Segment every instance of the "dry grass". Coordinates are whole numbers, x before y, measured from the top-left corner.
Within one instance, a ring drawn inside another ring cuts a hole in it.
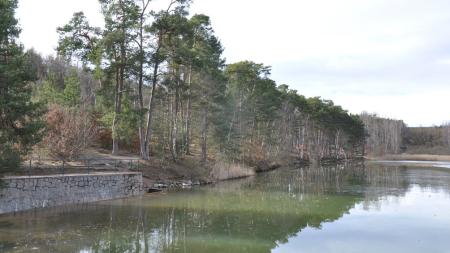
[[[398,161],[402,160],[411,161],[450,161],[450,155],[441,155],[421,154],[400,154],[396,155],[386,155],[379,157],[371,157],[368,159],[379,160],[389,160]]]
[[[251,168],[241,164],[233,163],[222,161],[217,161],[214,165],[211,170],[211,178],[214,180],[224,180],[240,178],[251,176],[255,175],[256,174],[255,170]]]

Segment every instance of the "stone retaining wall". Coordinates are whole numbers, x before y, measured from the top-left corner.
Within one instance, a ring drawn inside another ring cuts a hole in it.
[[[4,178],[5,187],[0,190],[0,214],[39,208],[71,204],[91,202],[120,198],[142,195],[144,193],[143,188],[143,181],[141,173],[103,173],[101,174],[52,175],[48,176],[14,177]]]

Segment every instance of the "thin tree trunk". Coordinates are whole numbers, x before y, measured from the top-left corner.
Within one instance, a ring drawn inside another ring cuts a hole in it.
[[[190,64],[189,67],[188,79],[187,96],[186,114],[185,129],[185,153],[186,155],[190,155],[190,128],[191,108],[191,86],[192,68],[192,64]]]
[[[178,137],[178,121],[179,101],[179,79],[177,71],[175,69],[175,75],[177,79],[176,82],[174,97],[173,106],[173,116],[172,114],[173,121],[173,125],[172,140],[171,142],[172,148],[171,148],[173,160],[176,161],[178,157],[177,139]]]
[[[203,110],[202,121],[201,140],[201,159],[202,163],[206,163],[207,159],[207,137],[208,119],[208,106],[204,106]]]
[[[159,69],[160,61],[159,59],[155,59],[153,71],[152,82],[152,86],[148,105],[147,118],[147,123],[144,144],[144,151],[142,155],[142,159],[147,160],[149,160],[151,149],[151,145],[150,147],[152,135],[152,125],[154,105],[154,99],[156,92],[156,88],[158,77],[158,73]],[[163,34],[161,32],[158,37],[158,44],[157,48],[154,55],[158,55],[161,48],[162,38]]]
[[[121,107],[122,101],[122,93],[124,89],[125,70],[126,66],[126,56],[127,58],[126,52],[125,29],[126,28],[122,27],[122,32],[123,36],[120,44],[120,63],[118,73],[116,71],[116,80],[117,86],[116,84],[115,106],[115,110],[113,122],[113,147],[112,154],[116,155],[119,151],[119,137],[117,131],[117,127],[120,120]],[[119,4],[122,5],[122,1],[119,1]],[[122,18],[122,24],[125,22]]]
[[[144,33],[143,35],[145,16],[146,10],[151,0],[142,0],[142,11],[140,15],[139,34],[139,63],[139,68],[138,79],[139,77],[138,86],[138,96],[139,104],[138,102],[139,110],[139,127],[138,132],[139,130],[140,153],[141,157],[144,157],[146,152],[145,144],[144,111],[143,87],[144,79],[143,81],[144,73],[144,63],[145,59],[144,44]]]
[[[340,134],[340,130],[338,130],[336,131],[335,142],[335,153],[336,159],[339,159],[340,155],[339,152],[340,154],[339,149],[340,149],[339,142]]]
[[[140,33],[139,32],[140,40],[140,44],[139,67],[139,71],[138,92],[138,96],[139,104],[138,102],[139,110],[139,130],[138,128],[139,133],[140,153],[141,157],[144,157],[144,153],[146,152],[145,145],[144,123],[143,115],[144,109],[143,90],[143,86],[144,64],[144,59],[143,38],[143,18],[141,14]]]
[[[123,83],[121,80],[119,70],[117,70],[116,73],[116,85],[115,94],[114,111],[114,115],[112,127],[112,139],[113,145],[112,150],[112,154],[117,155],[119,151],[119,137],[117,131],[121,109],[122,87]]]
[[[152,86],[148,105],[147,120],[146,132],[145,136],[144,147],[144,151],[142,155],[142,159],[147,160],[149,160],[150,152],[150,144],[152,136],[152,124],[153,116],[154,104],[154,99],[156,91],[157,77],[159,65],[158,61],[156,64],[155,62],[152,80]]]

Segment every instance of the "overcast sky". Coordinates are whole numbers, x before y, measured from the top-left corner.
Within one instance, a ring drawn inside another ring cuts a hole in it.
[[[450,1],[445,0],[252,0],[195,0],[190,13],[204,13],[211,17],[213,26],[225,48],[225,55],[228,63],[244,60],[250,60],[272,66],[272,78],[280,84],[286,84],[307,96],[320,96],[333,101],[353,113],[364,111],[375,112],[383,116],[404,120],[410,126],[439,125],[450,118]],[[18,18],[23,29],[21,39],[26,48],[34,48],[45,55],[54,54],[57,40],[56,27],[65,24],[75,11],[83,11],[93,24],[101,25],[102,21],[97,0],[19,0]]]

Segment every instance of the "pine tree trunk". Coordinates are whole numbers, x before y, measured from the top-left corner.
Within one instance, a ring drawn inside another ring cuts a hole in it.
[[[119,137],[117,132],[118,130],[118,126],[121,109],[122,88],[123,82],[121,79],[120,74],[120,70],[119,70],[117,71],[116,72],[116,85],[115,96],[114,111],[114,115],[112,127],[112,153],[113,155],[117,155],[119,151]]]
[[[140,43],[139,48],[140,52],[139,59],[139,68],[138,95],[138,103],[139,109],[138,107],[139,115],[139,126],[138,130],[139,134],[140,152],[141,157],[144,157],[146,152],[145,145],[144,122],[144,117],[143,113],[144,111],[143,88],[144,65],[144,60],[143,35],[143,13],[141,16],[140,28],[139,33]]]
[[[202,163],[206,163],[207,159],[207,137],[208,119],[208,107],[206,106],[204,106],[203,110],[202,121],[201,140],[201,159]]]
[[[176,83],[173,106],[173,113],[172,117],[173,119],[173,128],[171,145],[172,145],[171,149],[172,153],[172,157],[175,162],[178,158],[177,140],[178,136],[178,121],[179,101],[179,96],[178,81],[177,79]]]
[[[159,64],[160,64],[159,59],[155,59],[153,71],[152,82],[152,86],[148,105],[147,118],[147,124],[145,133],[145,137],[143,150],[142,159],[147,160],[149,160],[151,151],[151,145],[150,147],[152,135],[152,125],[154,105],[154,99],[156,92],[156,87],[158,78]],[[158,41],[158,46],[155,53],[156,55],[160,53],[159,52],[161,48],[162,38],[163,34],[159,34]]]
[[[140,149],[140,154],[142,158],[146,156],[145,154],[147,151],[145,147],[145,141],[146,139],[144,123],[144,101],[143,97],[144,73],[144,63],[145,59],[144,42],[144,30],[145,14],[148,6],[151,0],[142,1],[142,7],[140,15],[139,24],[139,44],[138,42],[139,50],[139,58],[138,81],[138,97],[139,125],[138,129]]]
[[[185,153],[186,155],[190,155],[190,128],[191,108],[191,88],[192,68],[192,64],[190,64],[189,68],[188,79],[187,98],[186,112],[185,131]]]
[[[154,103],[154,99],[156,91],[157,77],[159,65],[159,63],[155,63],[153,74],[151,91],[148,106],[147,119],[147,123],[143,151],[144,151],[142,155],[142,159],[147,160],[149,160],[151,150],[150,149],[150,144],[152,136],[152,123],[153,117]]]

